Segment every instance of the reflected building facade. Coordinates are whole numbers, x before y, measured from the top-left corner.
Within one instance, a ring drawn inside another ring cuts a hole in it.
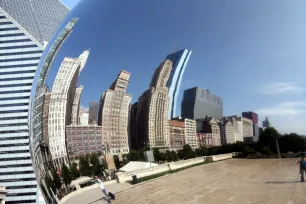
[[[131,95],[125,93],[129,82],[130,75],[131,74],[125,71],[121,71],[116,79],[108,90],[102,94],[101,100],[100,100],[98,124],[103,127],[102,136],[102,144],[113,154],[127,154],[129,151],[129,118],[130,111]]]
[[[45,189],[48,194],[44,194],[46,202],[50,202],[52,195],[48,190],[44,179],[48,171],[53,167],[52,160],[49,147],[48,123],[49,117],[49,107],[50,103],[51,93],[45,82],[47,74],[56,55],[59,49],[72,32],[74,26],[79,19],[73,19],[67,23],[67,24],[60,32],[56,38],[50,46],[49,50],[44,57],[44,59],[39,66],[41,67],[36,83],[33,85],[34,95],[32,110],[30,115],[31,119],[31,127],[30,131],[31,139],[31,152],[37,180],[41,188]]]
[[[48,134],[49,132],[49,145],[53,163],[55,167],[60,168],[62,163],[68,164],[69,163],[67,151],[66,146],[65,130],[66,125],[70,125],[72,121],[73,109],[73,103],[75,99],[77,82],[79,77],[80,71],[85,65],[90,51],[84,51],[79,58],[73,58],[65,57],[61,65],[57,74],[52,88],[49,109]]]
[[[99,107],[99,103],[95,101],[94,101],[90,102],[89,110],[88,123],[89,124],[97,125],[95,124],[97,124],[98,114]]]
[[[168,118],[170,95],[169,97],[169,89],[167,85],[172,69],[172,60],[165,60],[155,71],[150,84],[150,88],[146,91],[139,97],[137,111],[137,147],[146,147],[164,149],[170,149],[169,129],[169,125]]]
[[[167,79],[167,84],[166,84],[169,89],[169,98],[170,96],[169,105],[169,114],[168,118],[170,119],[175,117],[176,112],[177,98],[179,91],[184,72],[192,52],[191,50],[184,49],[171,54],[169,54],[166,58],[166,59],[172,61],[172,69],[168,81]]]
[[[0,102],[1,106],[0,111],[0,136],[2,143],[0,150],[2,157],[0,160],[1,174],[6,179],[1,179],[0,186],[5,186],[8,191],[6,199],[6,203],[34,203],[39,202],[37,194],[37,184],[32,165],[29,143],[29,137],[28,118],[30,103],[30,98],[32,85],[36,70],[43,52],[45,42],[49,41],[59,25],[69,11],[62,3],[56,0],[36,0],[32,1],[26,0],[19,1],[5,0],[0,0],[0,66],[1,70],[0,83]],[[42,93],[40,89],[38,98],[42,99]]]

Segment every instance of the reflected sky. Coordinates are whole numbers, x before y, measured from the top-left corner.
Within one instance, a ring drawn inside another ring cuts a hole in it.
[[[305,78],[306,29],[304,25],[306,2],[302,1],[249,1],[186,1],[182,0],[154,1],[133,0],[129,1],[109,1],[86,0],[77,5],[74,9],[66,23],[73,17],[79,17],[79,21],[75,27],[72,35],[66,40],[53,63],[47,82],[52,83],[57,71],[64,57],[77,57],[85,50],[90,48],[91,52],[88,61],[79,78],[79,84],[84,85],[81,104],[87,108],[90,101],[94,100],[98,101],[101,95],[111,84],[121,69],[131,72],[130,84],[127,92],[131,94],[133,102],[137,101],[139,96],[149,85],[154,70],[165,57],[169,53],[185,48],[194,50],[185,71],[178,99],[180,103],[183,90],[197,85],[203,88],[207,88],[224,99],[224,115],[238,114],[243,111],[253,110],[259,112],[261,119],[266,116],[270,116],[273,125],[283,132],[295,131],[306,135],[306,129],[301,126],[306,121],[302,118],[305,108],[305,103],[297,103],[306,101],[304,90],[306,85]],[[180,113],[179,103],[177,113]]]

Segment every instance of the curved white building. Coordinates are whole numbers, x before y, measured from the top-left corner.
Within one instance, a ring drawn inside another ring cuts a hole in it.
[[[77,82],[79,75],[80,70],[85,64],[89,55],[89,51],[84,51],[79,58],[73,58],[65,57],[60,67],[54,82],[51,94],[49,109],[48,133],[49,139],[49,146],[54,166],[60,168],[62,163],[69,163],[67,151],[66,146],[65,131],[66,125],[71,125],[72,116],[73,102],[75,98]]]

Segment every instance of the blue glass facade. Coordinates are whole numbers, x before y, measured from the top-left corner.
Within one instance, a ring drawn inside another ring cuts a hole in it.
[[[184,49],[169,55],[165,58],[171,60],[173,64],[172,66],[173,66],[169,79],[167,83],[167,87],[169,88],[170,103],[169,112],[169,119],[174,118],[176,113],[176,110],[177,98],[181,83],[184,72],[189,59],[192,52],[191,50]]]

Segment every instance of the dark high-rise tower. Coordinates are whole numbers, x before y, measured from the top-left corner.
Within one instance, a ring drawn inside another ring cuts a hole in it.
[[[198,119],[208,117],[213,117],[218,120],[222,118],[223,116],[223,105],[222,98],[212,93],[208,90],[206,89],[202,89],[198,87],[193,87],[195,88],[188,89],[184,91],[184,92],[181,109],[181,113],[182,117],[184,117],[192,119]]]
[[[95,101],[91,101],[93,102],[90,102],[89,110],[89,114],[88,123],[91,124],[97,124],[98,120],[98,113],[99,107],[99,103]]]

